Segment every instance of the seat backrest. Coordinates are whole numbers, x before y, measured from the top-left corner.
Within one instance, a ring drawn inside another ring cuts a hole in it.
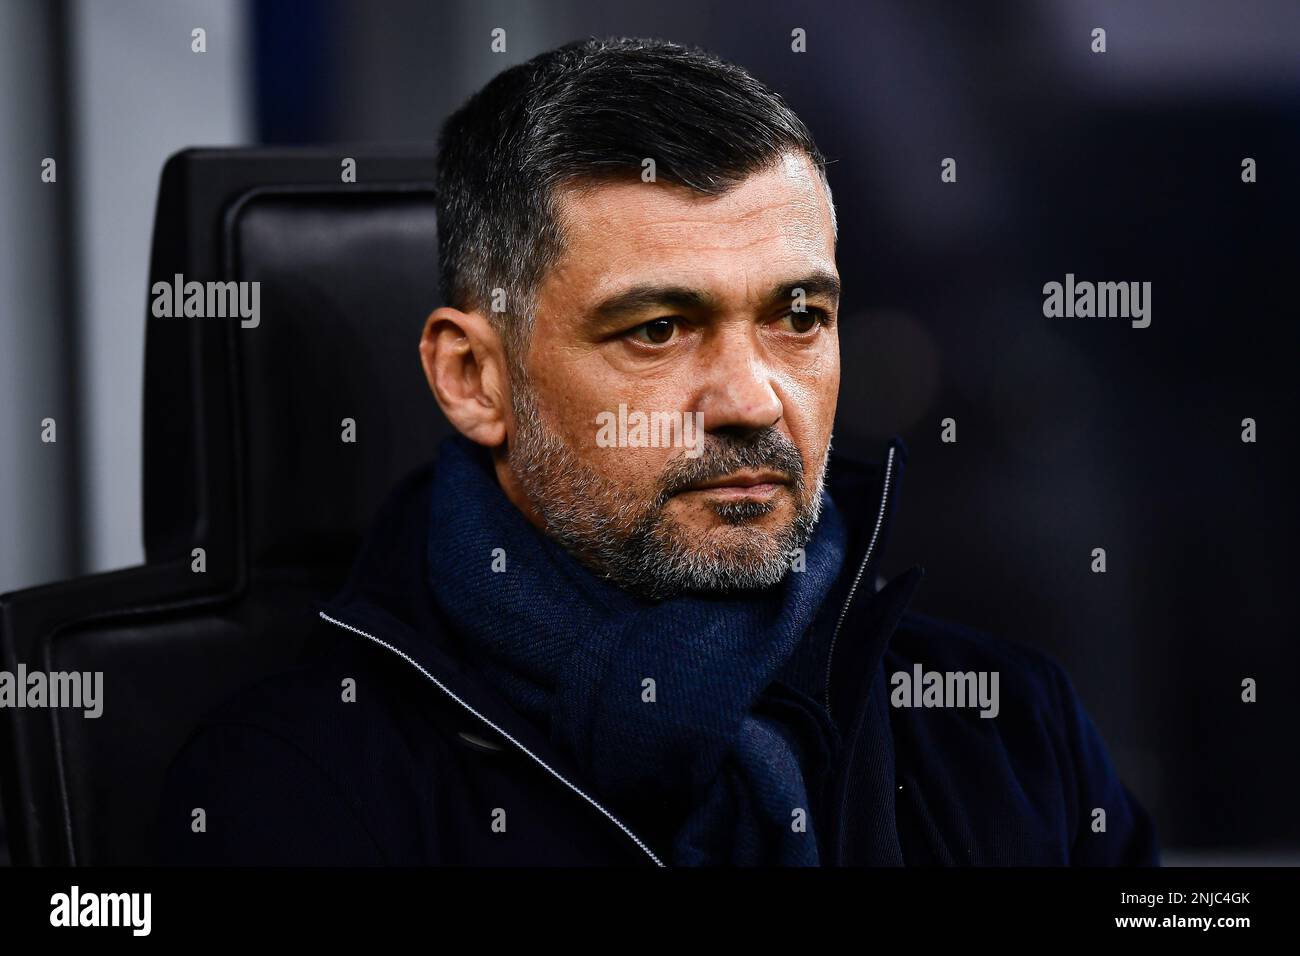
[[[146,310],[144,473],[145,565],[0,597],[0,649],[6,669],[103,673],[102,715],[92,719],[73,709],[0,709],[0,782],[15,863],[149,863],[149,831],[165,766],[203,713],[240,686],[291,662],[307,629],[311,601],[340,585],[365,529],[385,493],[403,475],[428,460],[448,427],[428,390],[417,357],[423,319],[437,304],[437,245],[431,149],[384,152],[313,149],[186,150],[168,160],[160,184]],[[249,315],[166,315],[199,286],[209,307],[208,284],[234,281],[244,286]],[[356,183],[340,181],[344,157],[356,162]]]

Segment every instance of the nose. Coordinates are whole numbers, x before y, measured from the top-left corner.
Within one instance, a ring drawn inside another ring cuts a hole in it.
[[[771,427],[781,420],[783,413],[782,403],[773,384],[773,374],[749,328],[739,328],[719,336],[701,355],[699,399],[696,410],[703,412],[704,429],[709,432],[731,429],[742,431],[752,431]]]

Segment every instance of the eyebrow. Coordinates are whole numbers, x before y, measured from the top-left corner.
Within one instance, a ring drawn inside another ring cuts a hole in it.
[[[611,320],[631,316],[656,307],[698,311],[716,310],[719,304],[717,297],[705,290],[683,286],[647,283],[635,285],[612,295],[598,303],[592,311],[596,319]],[[783,282],[771,288],[763,299],[764,305],[794,299],[794,289],[802,289],[806,298],[822,296],[838,301],[841,293],[841,283],[837,276],[829,272],[819,270],[798,280]]]

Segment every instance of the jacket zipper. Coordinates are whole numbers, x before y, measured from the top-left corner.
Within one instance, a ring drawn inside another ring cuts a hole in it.
[[[416,668],[428,679],[452,699],[515,746],[553,776],[580,796],[612,822],[638,846],[658,867],[666,866],[639,837],[594,799],[558,772],[502,728],[476,710],[430,673],[417,661],[398,648],[355,627],[332,617],[320,610],[320,618],[363,637],[401,657]]]
[[[830,693],[832,669],[831,665],[837,637],[844,623],[851,603],[876,547],[886,510],[888,501],[896,449],[891,446],[888,451],[884,472],[881,498],[874,528],[865,553],[857,571],[836,623],[830,644],[827,657],[825,691],[824,695],[826,710],[830,712]]]

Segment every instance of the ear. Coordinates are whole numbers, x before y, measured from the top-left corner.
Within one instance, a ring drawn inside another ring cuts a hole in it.
[[[419,346],[421,361],[429,385],[440,407],[453,426],[469,439],[495,450],[506,441],[511,406],[503,343],[490,322],[482,314],[443,307],[435,310],[426,320]]]

